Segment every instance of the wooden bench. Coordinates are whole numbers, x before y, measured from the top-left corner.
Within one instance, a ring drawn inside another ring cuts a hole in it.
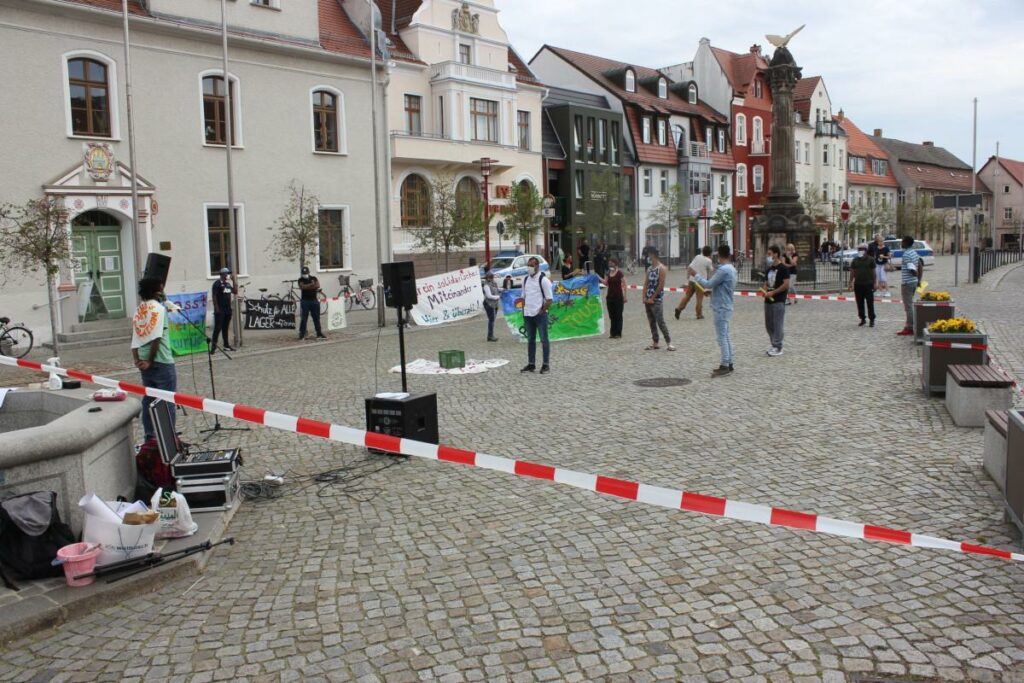
[[[1000,370],[987,365],[949,365],[947,368],[945,401],[946,407],[956,425],[963,427],[984,427],[986,423],[986,410],[1004,410],[1012,407],[1012,398],[1008,389],[1013,385],[1013,380]]]
[[[983,463],[986,472],[997,485],[1001,491],[1005,493],[1005,487],[1007,456],[1007,435],[1009,414],[1009,410],[986,410],[985,415]]]

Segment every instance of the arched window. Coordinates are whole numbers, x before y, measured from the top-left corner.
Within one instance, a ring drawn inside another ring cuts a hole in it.
[[[338,96],[326,90],[314,90],[312,96],[314,143],[314,150],[318,152],[339,152],[338,123]]]
[[[111,107],[110,86],[108,78],[108,65],[92,58],[80,57],[67,60],[68,89],[70,112],[71,134],[76,135],[102,137],[111,137]]]
[[[430,191],[427,181],[419,174],[409,174],[402,183],[401,192],[401,223],[404,228],[418,228],[427,226],[429,222],[430,200]]]
[[[763,191],[764,174],[764,168],[760,165],[755,165],[752,172],[753,180],[753,190],[755,193],[759,193]]]
[[[747,168],[745,164],[737,164],[736,169],[736,195],[743,196],[747,195]]]
[[[696,84],[691,83],[688,88],[688,102],[691,104],[696,104],[698,93]]]
[[[746,137],[746,116],[743,114],[737,114],[736,119],[736,130],[735,135],[736,145],[741,145],[745,146],[747,144]]]
[[[755,116],[752,120],[752,134],[753,142],[755,145],[763,142],[763,121],[761,117]]]
[[[668,88],[666,79],[662,78],[659,78],[658,83],[658,94],[659,98],[667,99],[668,95]]]
[[[204,75],[202,79],[204,136],[205,144],[214,145],[226,145],[227,135],[228,102],[230,99],[232,146],[239,146],[241,137],[240,132],[237,79],[229,77],[229,87],[225,88],[223,75]]]
[[[464,200],[481,201],[482,197],[480,187],[476,180],[471,177],[466,176],[459,181],[456,188],[456,195],[459,200]]]
[[[636,92],[636,83],[635,74],[632,69],[627,69],[625,73],[625,87],[626,91],[631,92]]]

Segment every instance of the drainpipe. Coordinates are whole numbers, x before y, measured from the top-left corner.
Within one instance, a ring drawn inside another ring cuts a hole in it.
[[[138,173],[135,144],[132,87],[132,76],[129,40],[128,0],[122,0],[124,57],[125,61],[125,74],[126,108],[128,131],[129,162],[131,169],[131,179],[132,234],[134,243],[135,263],[136,275],[141,278],[143,271],[148,249],[148,242],[146,233],[141,224],[139,213],[138,182]]]

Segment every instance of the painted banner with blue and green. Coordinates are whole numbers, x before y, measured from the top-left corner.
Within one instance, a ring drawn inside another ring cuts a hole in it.
[[[549,311],[549,339],[553,341],[558,340],[600,335],[604,333],[604,319],[601,293],[598,276],[591,274],[560,281],[552,281],[553,291],[553,303]],[[525,341],[525,328],[523,310],[523,288],[515,288],[501,291],[502,312],[512,335]]]
[[[208,347],[206,331],[207,293],[203,292],[190,293],[167,294],[167,299],[177,305],[181,310],[168,314],[169,333],[171,349],[174,356],[181,356],[206,352]]]

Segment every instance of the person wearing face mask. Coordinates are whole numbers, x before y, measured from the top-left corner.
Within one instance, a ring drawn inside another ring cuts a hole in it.
[[[692,267],[688,267],[688,274],[694,278],[695,282],[707,290],[711,290],[711,307],[714,312],[716,337],[721,353],[720,366],[712,371],[711,377],[723,377],[733,372],[733,352],[730,329],[734,306],[734,292],[737,279],[737,272],[732,262],[732,252],[729,244],[720,244],[718,248],[718,266],[711,278],[706,279],[698,274]]]
[[[626,286],[624,274],[619,268],[619,260],[613,257],[609,262],[607,277],[600,278],[601,283],[606,285],[607,289],[606,301],[610,323],[610,338],[619,339],[622,335],[622,326],[623,307],[626,300]]]
[[[766,351],[767,356],[775,357],[783,355],[785,305],[789,289],[790,267],[783,261],[782,251],[778,245],[769,245],[766,260],[766,275],[764,295],[765,303],[765,325],[772,347]]]
[[[500,292],[494,280],[494,272],[489,270],[485,276],[485,280],[483,284],[484,304],[484,309],[488,319],[487,338],[487,342],[497,342],[498,340],[494,335],[494,326],[498,307],[500,300]]]
[[[659,329],[664,337],[667,351],[675,351],[676,347],[672,344],[669,331],[663,315],[663,307],[664,289],[667,272],[666,267],[661,263],[659,251],[656,247],[651,247],[647,252],[652,264],[646,272],[643,299],[652,337],[652,343],[646,347],[646,350],[659,350]]]
[[[544,374],[549,372],[550,346],[548,335],[548,311],[553,302],[553,291],[550,279],[539,267],[539,260],[535,257],[531,257],[528,262],[528,275],[524,279],[522,287],[524,324],[528,347],[528,363],[520,372],[535,372],[536,338],[539,333],[541,339],[543,362],[540,372]]]
[[[298,340],[306,339],[307,319],[311,314],[317,340],[327,339],[321,330],[319,301],[317,297],[320,288],[319,279],[311,274],[309,267],[303,266],[301,270],[301,276],[298,281],[298,286],[301,292],[300,298],[301,318]]]
[[[860,320],[859,326],[866,325],[865,304],[867,309],[867,317],[870,321],[870,326],[875,327],[874,293],[876,285],[877,271],[877,256],[871,255],[867,244],[861,244],[858,248],[858,255],[851,261],[849,281],[849,288],[854,291],[857,309]]]

